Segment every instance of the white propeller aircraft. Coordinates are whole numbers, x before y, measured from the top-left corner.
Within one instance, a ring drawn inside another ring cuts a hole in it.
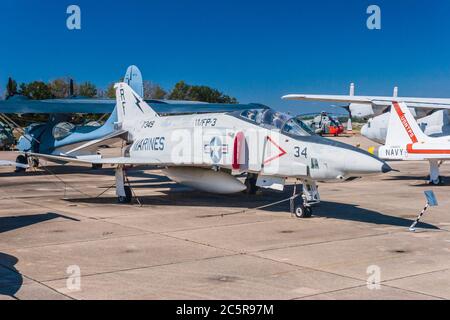
[[[291,94],[281,97],[286,100],[314,101],[319,102],[347,103],[349,104],[340,106],[348,111],[351,117],[368,120],[368,123],[363,126],[361,130],[361,134],[369,139],[379,143],[384,144],[387,131],[387,126],[389,119],[389,112],[392,101],[403,102],[407,104],[411,112],[427,135],[436,136],[446,136],[450,131],[450,127],[448,117],[448,110],[450,110],[450,99],[444,98],[398,97],[398,87],[395,86],[392,97],[384,96],[355,96],[355,85],[351,83],[349,95],[322,95],[300,94]],[[351,129],[351,123],[349,118],[349,125]]]
[[[430,162],[430,183],[437,184],[442,183],[442,179],[439,174],[439,167],[441,162],[450,159],[450,136],[438,137],[429,137],[421,130],[408,107],[405,103],[393,102],[391,109],[385,145],[380,147],[378,153],[380,158],[388,160],[425,160]]]
[[[125,83],[116,83],[117,117],[116,130],[123,130],[127,145],[121,157],[93,159],[83,159],[64,156],[48,155],[32,153],[27,155],[54,160],[95,164],[116,164],[116,192],[120,203],[131,203],[132,191],[124,182],[124,167],[138,165],[152,165],[162,167],[165,174],[173,180],[200,190],[216,193],[234,193],[259,187],[282,190],[288,178],[300,179],[303,184],[302,201],[294,206],[294,212],[299,217],[307,217],[311,215],[311,205],[321,202],[315,181],[340,180],[366,175],[390,172],[391,168],[383,161],[367,152],[345,144],[329,140],[313,134],[306,125],[299,120],[270,109],[254,109],[220,113],[160,116],[137,94]],[[236,176],[248,174],[244,184]]]

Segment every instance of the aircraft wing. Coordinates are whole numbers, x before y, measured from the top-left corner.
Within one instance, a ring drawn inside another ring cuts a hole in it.
[[[40,158],[48,160],[54,162],[72,162],[90,164],[112,164],[135,165],[155,165],[162,166],[167,165],[157,159],[145,158],[116,157],[104,158],[91,158],[75,157],[52,155],[46,154],[32,153],[26,152],[28,153],[23,153],[28,156]]]
[[[14,96],[6,100],[0,100],[0,114],[44,114],[67,113],[79,113],[100,114],[111,113],[115,107],[116,99],[78,98],[32,100],[22,96]],[[157,113],[164,114],[204,113],[227,112],[252,108],[267,108],[266,106],[257,104],[231,104],[209,103],[190,101],[152,100],[147,100]]]
[[[282,99],[287,100],[312,101],[323,102],[346,103],[371,104],[381,106],[390,106],[393,101],[406,103],[410,107],[442,109],[450,109],[450,99],[444,98],[427,98],[405,97],[395,97],[373,96],[363,96],[341,95],[321,95],[299,94],[290,94],[282,97]]]
[[[37,114],[60,113],[79,113],[100,114],[111,113],[115,107],[116,101],[115,99],[100,99],[78,98],[56,99],[32,100],[22,96],[14,96],[8,99],[0,101],[0,113],[7,114],[25,114],[32,113]]]
[[[99,146],[112,144],[122,139],[126,139],[127,135],[127,131],[125,130],[119,130],[111,133],[101,138],[91,140],[83,144],[79,145],[68,151],[64,152],[66,156],[67,155],[76,154],[80,151],[89,150],[96,150]]]

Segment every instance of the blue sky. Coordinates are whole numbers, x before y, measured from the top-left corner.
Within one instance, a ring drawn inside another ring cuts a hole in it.
[[[281,101],[279,96],[290,93],[348,93],[349,82],[356,82],[357,94],[391,94],[393,85],[400,86],[400,95],[450,97],[450,2],[446,0],[421,1],[417,0],[360,0],[272,1],[236,0],[216,1],[212,0],[176,1],[165,0],[91,1],[79,0],[63,1],[3,0],[0,6],[0,27],[2,34],[0,57],[0,83],[3,91],[8,76],[13,76],[19,83],[38,79],[47,81],[60,76],[71,76],[78,81],[91,80],[101,88],[121,77],[130,63],[138,65],[146,79],[159,83],[168,90],[180,79],[189,83],[209,85],[238,98],[240,102],[260,102],[285,111],[298,112],[321,111],[322,105]],[[71,31],[66,28],[66,7],[71,4],[80,5],[82,14],[82,30]],[[368,30],[366,8],[372,4],[380,5],[382,12],[382,30]]]

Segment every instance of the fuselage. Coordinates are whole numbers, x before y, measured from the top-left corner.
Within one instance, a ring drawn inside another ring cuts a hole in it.
[[[299,121],[288,116],[269,109],[263,110],[244,110],[228,113],[196,114],[177,116],[151,117],[139,119],[128,129],[131,143],[128,149],[129,157],[154,159],[168,167],[178,166],[228,169],[232,172],[246,172],[281,177],[291,177],[318,180],[340,180],[352,177],[389,171],[389,167],[382,161],[368,153],[352,146],[323,138],[312,133]]]

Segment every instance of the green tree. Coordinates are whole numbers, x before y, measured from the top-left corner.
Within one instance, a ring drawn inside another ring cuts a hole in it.
[[[115,95],[116,91],[114,87],[115,83],[110,83],[107,88],[105,92],[104,93],[107,98],[115,99]]]
[[[114,82],[113,82],[109,84],[106,90],[107,91],[102,92],[103,95],[107,98],[115,99],[115,95],[116,91],[114,87],[114,86],[116,82]],[[122,78],[120,78],[117,82],[122,82],[125,80]]]
[[[12,96],[17,93],[17,82],[10,77],[9,76],[6,90],[6,97]]]
[[[200,101],[204,102],[213,103],[226,103],[233,104],[238,103],[237,99],[224,94],[216,89],[211,88],[207,86],[195,86],[186,84],[184,81],[179,81],[174,87],[169,96],[169,99],[176,100]]]
[[[49,83],[49,84],[53,97],[58,98],[65,98],[69,96],[70,94],[70,78],[66,77],[62,77],[54,80]]]
[[[21,91],[20,93],[30,98],[31,99],[39,100],[44,99],[48,99],[52,98],[52,95],[50,87],[45,83],[41,81],[35,81],[28,84],[22,83],[20,86]]]
[[[97,90],[95,85],[89,82],[85,82],[79,85],[78,93],[80,96],[87,97],[92,98],[90,97],[95,97],[97,93]]]
[[[164,99],[168,93],[159,85],[151,82],[147,80],[143,82],[144,92],[144,99]]]
[[[189,100],[189,98],[190,86],[188,85],[183,81],[178,81],[180,82],[176,83],[169,95],[169,99],[172,100]]]

